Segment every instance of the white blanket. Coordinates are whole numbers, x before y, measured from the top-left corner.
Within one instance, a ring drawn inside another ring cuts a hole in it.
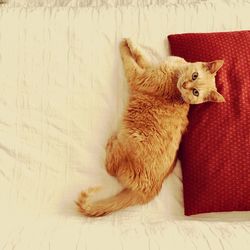
[[[104,249],[151,249],[165,249],[169,247],[177,249],[250,249],[250,212],[220,215],[200,216],[189,218],[183,216],[182,188],[180,167],[168,178],[159,196],[152,202],[144,206],[132,207],[101,219],[88,219],[76,213],[73,201],[81,190],[91,186],[102,185],[106,195],[117,192],[120,188],[114,179],[107,175],[104,168],[105,144],[107,139],[116,127],[126,102],[127,89],[119,54],[118,45],[122,37],[130,37],[147,47],[146,51],[153,55],[158,54],[165,58],[168,50],[166,36],[171,33],[241,30],[250,28],[249,16],[250,6],[249,1],[193,1],[189,4],[185,1],[164,5],[154,3],[139,7],[102,5],[95,7],[37,7],[27,8],[7,6],[0,9],[0,183],[0,249]]]

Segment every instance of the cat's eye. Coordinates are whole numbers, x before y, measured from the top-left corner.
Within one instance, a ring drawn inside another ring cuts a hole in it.
[[[198,90],[194,88],[192,91],[193,95],[197,97],[199,96],[199,91]]]
[[[192,75],[192,79],[193,81],[197,79],[198,75],[198,72],[194,72]]]

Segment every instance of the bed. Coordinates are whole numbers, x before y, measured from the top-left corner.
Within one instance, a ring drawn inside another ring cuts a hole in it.
[[[250,249],[250,212],[237,212],[202,214],[188,217],[183,215],[182,180],[180,162],[166,181],[159,196],[147,205],[132,207],[102,218],[86,218],[76,211],[74,201],[81,190],[94,186],[103,186],[103,191],[100,195],[104,197],[117,192],[122,187],[104,170],[105,145],[109,136],[115,131],[127,99],[127,88],[120,59],[118,45],[122,38],[129,37],[140,44],[150,58],[156,61],[167,56],[169,52],[167,34],[194,32],[226,31],[250,29],[250,2],[246,0],[218,1],[201,0],[141,1],[80,1],[39,1],[9,0],[7,4],[2,5],[0,9],[0,137],[0,248],[21,250],[34,249],[111,249],[214,249]]]

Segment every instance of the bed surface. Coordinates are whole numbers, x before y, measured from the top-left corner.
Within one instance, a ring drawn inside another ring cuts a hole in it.
[[[250,243],[249,233],[250,223],[230,222],[232,223],[220,222],[207,222],[184,220],[171,220],[164,218],[164,220],[152,222],[147,222],[135,215],[129,213],[122,216],[113,215],[115,216],[98,219],[86,219],[76,216],[67,216],[55,215],[35,217],[31,216],[8,219],[1,219],[1,225],[4,221],[5,229],[1,234],[0,245],[1,249],[20,249],[24,250],[31,249],[85,249],[89,250],[108,249],[113,250],[148,249],[152,250],[159,249],[185,249],[189,250],[198,249],[211,249],[215,250],[224,249],[237,249],[248,250]]]
[[[96,219],[85,218],[76,212],[73,201],[82,189],[92,186],[100,185],[104,187],[104,195],[116,193],[120,188],[117,182],[104,171],[105,145],[108,138],[116,128],[126,102],[127,88],[119,55],[118,44],[123,37],[131,37],[143,46],[148,55],[156,59],[167,56],[168,49],[166,37],[170,33],[224,31],[250,29],[249,15],[250,1],[169,1],[167,5],[159,1],[139,1],[129,4],[125,1],[116,1],[117,5],[112,5],[109,1],[95,2],[95,8],[89,4],[80,6],[80,2],[66,1],[60,6],[59,1],[54,1],[54,6],[47,3],[47,7],[42,6],[41,1],[27,2],[28,8],[22,8],[21,1],[15,0],[0,8],[0,80],[1,84],[0,99],[0,217],[0,249],[102,249],[104,240],[107,249],[164,249],[170,245],[178,249],[250,249],[250,212],[245,212],[201,215],[190,217],[183,217],[182,180],[179,162],[173,173],[164,184],[162,192],[156,199],[147,205],[129,208],[104,218]]]

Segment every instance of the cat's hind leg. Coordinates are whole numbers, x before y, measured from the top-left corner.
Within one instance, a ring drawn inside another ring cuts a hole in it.
[[[122,150],[119,142],[116,135],[112,135],[109,139],[106,146],[106,157],[105,166],[108,173],[112,176],[116,176],[116,171],[119,166],[120,161],[122,156]]]

